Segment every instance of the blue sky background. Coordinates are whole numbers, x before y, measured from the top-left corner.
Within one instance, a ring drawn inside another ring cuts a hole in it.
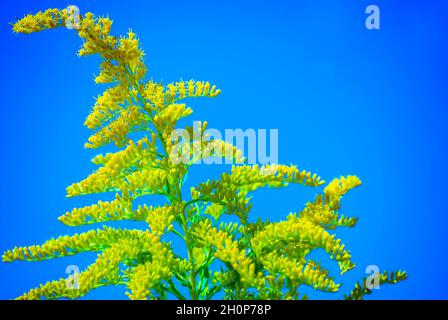
[[[448,299],[447,280],[444,274],[448,268],[446,226],[448,221],[446,205],[447,115],[447,23],[448,3],[443,1],[318,1],[314,0],[292,1],[72,1],[83,12],[92,11],[100,15],[109,15],[114,21],[114,34],[123,34],[131,27],[138,35],[145,50],[149,74],[154,80],[167,82],[190,78],[212,81],[224,91],[217,99],[192,101],[195,113],[186,123],[196,120],[207,120],[212,128],[279,128],[279,159],[282,164],[294,163],[329,180],[340,175],[357,174],[364,184],[343,199],[343,213],[360,217],[358,228],[343,230],[339,233],[352,253],[358,268],[343,276],[343,292],[349,291],[356,280],[364,276],[366,265],[378,265],[381,270],[406,269],[410,279],[396,286],[383,287],[371,297],[378,299]],[[64,29],[29,35],[13,35],[8,23],[25,14],[52,7],[64,7],[70,4],[64,1],[26,1],[2,1],[0,15],[2,118],[0,128],[1,141],[0,174],[0,252],[17,245],[38,244],[54,236],[82,231],[88,228],[66,228],[56,218],[73,207],[91,204],[101,197],[65,198],[65,187],[87,176],[95,168],[89,161],[95,153],[82,148],[90,132],[82,124],[93,103],[93,98],[105,89],[93,83],[93,74],[98,74],[98,57],[78,58],[75,54],[81,43],[74,32]],[[83,254],[78,256],[36,263],[0,263],[0,299],[10,299],[45,281],[64,277],[66,265],[75,264],[83,268],[94,260],[96,254]],[[286,189],[262,191],[255,193],[253,215],[278,220],[290,212],[300,210],[316,191],[297,186]],[[370,4],[379,5],[381,12],[381,30],[366,30],[364,9]],[[124,287],[98,289],[85,298],[124,298]],[[192,174],[197,182],[216,176],[221,168],[195,166]],[[335,295],[315,295],[320,298],[335,298]]]

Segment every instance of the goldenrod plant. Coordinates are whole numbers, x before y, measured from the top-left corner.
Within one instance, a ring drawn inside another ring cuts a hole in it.
[[[78,234],[52,239],[41,245],[13,248],[2,255],[3,262],[21,261],[38,261],[72,255],[83,252],[99,252],[97,259],[75,279],[61,279],[46,283],[23,294],[17,299],[43,299],[78,298],[101,286],[125,285],[130,299],[214,299],[302,299],[308,297],[298,291],[305,285],[320,291],[337,293],[340,287],[325,268],[309,256],[314,250],[322,249],[338,263],[341,275],[355,267],[350,252],[333,231],[339,227],[354,227],[358,219],[339,214],[341,198],[350,190],[361,185],[361,180],[355,176],[340,177],[327,184],[318,176],[293,165],[247,165],[241,151],[226,142],[214,139],[202,139],[194,144],[188,161],[174,161],[186,155],[183,148],[177,148],[179,141],[171,138],[179,120],[190,115],[193,111],[181,101],[193,97],[216,97],[221,93],[215,86],[203,81],[181,81],[165,85],[145,78],[147,69],[143,60],[144,55],[136,35],[130,31],[126,36],[118,38],[110,34],[112,22],[109,18],[86,13],[74,19],[73,8],[54,9],[27,15],[13,24],[13,32],[26,34],[70,25],[83,41],[79,56],[98,54],[102,59],[100,72],[94,82],[109,85],[108,89],[98,97],[84,124],[94,131],[84,147],[95,149],[112,144],[116,145],[117,152],[96,155],[92,161],[99,168],[85,179],[66,188],[68,197],[100,193],[114,193],[115,199],[71,210],[58,218],[66,226],[81,226],[121,220],[144,221],[149,227],[144,230],[105,227]],[[271,223],[250,217],[251,193],[260,187],[282,188],[291,184],[298,184],[317,189],[317,196],[299,212],[289,214],[284,221]],[[234,161],[231,172],[222,174],[218,180],[208,180],[185,192],[185,183],[189,169],[198,158],[206,156],[221,157]],[[396,283],[408,277],[404,271],[378,274],[379,285]],[[361,299],[372,292],[364,281],[344,297],[348,299]],[[134,204],[136,199],[148,195],[162,195],[167,202],[163,205]],[[187,250],[182,251],[166,240],[170,237],[179,237]],[[79,280],[75,287],[66,280]],[[208,123],[202,122],[199,126],[204,130]],[[231,222],[223,218],[228,215],[234,218]],[[192,132],[193,127],[187,127],[185,132]],[[141,139],[131,138],[141,134]]]

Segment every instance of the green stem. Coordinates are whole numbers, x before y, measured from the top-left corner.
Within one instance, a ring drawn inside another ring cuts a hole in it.
[[[193,267],[190,271],[190,285],[191,287],[190,292],[190,296],[192,300],[198,299],[196,284],[196,272],[194,269],[194,259],[192,249],[191,240],[188,223],[188,217],[185,211],[188,205],[191,201],[185,204],[182,210],[182,223],[187,251],[188,260]],[[180,202],[183,202],[181,192],[179,187],[177,184],[176,189]]]
[[[194,259],[192,251],[191,237],[190,236],[188,222],[188,218],[185,212],[186,207],[190,204],[187,202],[184,206],[182,210],[182,228],[184,233],[183,237],[178,231],[174,230],[173,232],[182,238],[185,242],[187,248],[188,260],[193,267],[194,265]],[[192,300],[196,300],[198,298],[196,284],[196,272],[192,269],[190,272],[190,296]],[[180,186],[184,181],[180,181],[178,184],[174,184],[176,194],[170,197],[171,204],[182,203],[184,202],[182,196]],[[166,146],[166,142],[163,137],[163,135],[156,126],[155,130],[160,141],[162,145],[165,157],[169,157]],[[143,107],[145,106],[145,102],[142,98],[141,92],[136,96],[136,97]],[[148,112],[151,122],[154,123],[154,116],[152,112]],[[174,284],[170,282],[170,289],[175,288]],[[139,89],[138,84],[136,84],[137,91]]]

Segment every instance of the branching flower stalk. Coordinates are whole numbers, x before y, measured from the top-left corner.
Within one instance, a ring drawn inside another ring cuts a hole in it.
[[[104,227],[71,236],[62,236],[37,246],[16,247],[3,253],[3,261],[38,261],[73,255],[82,252],[99,252],[97,260],[80,274],[78,287],[68,286],[65,278],[46,283],[23,294],[19,299],[43,299],[78,298],[99,287],[125,284],[130,299],[210,299],[214,298],[237,299],[295,299],[308,298],[298,292],[305,285],[324,292],[338,292],[340,287],[325,268],[311,258],[310,253],[321,248],[338,263],[341,274],[355,267],[350,253],[333,232],[337,227],[354,227],[358,219],[339,214],[341,197],[362,183],[356,176],[339,177],[327,184],[316,175],[291,165],[246,165],[240,150],[225,142],[204,136],[189,149],[178,148],[179,142],[170,137],[179,120],[190,115],[193,111],[181,100],[197,97],[217,97],[220,92],[215,86],[203,81],[181,81],[164,85],[145,78],[147,69],[143,61],[144,54],[134,33],[118,38],[110,34],[112,20],[87,13],[81,16],[76,31],[83,41],[79,56],[97,54],[102,58],[100,74],[95,78],[96,83],[110,84],[108,89],[98,97],[84,124],[93,132],[84,147],[94,149],[113,144],[118,148],[116,152],[96,155],[92,160],[99,168],[85,179],[66,188],[68,197],[100,193],[115,193],[115,199],[71,210],[58,218],[67,226],[81,226],[123,220],[144,221],[149,225],[147,230]],[[285,220],[273,223],[250,218],[252,192],[262,187],[282,188],[291,184],[324,189],[299,212],[289,214]],[[189,169],[195,161],[205,157],[222,157],[235,163],[230,173],[223,173],[218,180],[208,180],[190,189],[188,196],[182,191]],[[27,16],[13,24],[14,33],[31,33],[64,26],[73,13],[68,10],[51,9]],[[135,205],[134,200],[146,195],[163,195],[167,204],[158,206]],[[380,284],[396,283],[408,277],[404,271],[382,273],[379,277]],[[361,299],[370,292],[365,281],[344,297],[348,299]],[[177,236],[185,243],[187,255],[183,257],[166,239],[169,234]],[[224,215],[233,216],[237,222],[223,222]],[[143,137],[138,140],[131,138],[131,133],[140,133]],[[203,122],[198,124],[204,132],[208,123]],[[195,128],[187,126],[186,131],[192,133]],[[187,156],[188,161],[174,161]]]

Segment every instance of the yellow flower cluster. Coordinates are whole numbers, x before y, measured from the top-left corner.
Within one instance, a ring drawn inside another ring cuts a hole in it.
[[[119,85],[114,87],[108,88],[102,95],[98,96],[94,105],[92,111],[87,118],[84,124],[86,126],[90,129],[96,129],[102,126],[106,122],[114,117],[123,111],[125,107],[125,102],[129,95],[127,88],[122,85]]]
[[[250,198],[246,194],[259,188],[267,186],[277,188],[286,186],[290,183],[296,183],[308,186],[316,187],[324,183],[316,174],[312,174],[304,170],[300,172],[295,166],[277,165],[265,165],[261,167],[254,165],[252,166],[245,165],[241,166],[233,166],[231,174],[226,173],[222,174],[219,180],[205,182],[196,187],[199,196],[225,207],[228,214],[234,214],[238,216],[244,224],[246,223],[251,206],[249,202]],[[215,210],[214,214],[219,214]],[[215,207],[214,210],[219,209]]]
[[[274,274],[281,274],[291,281],[293,286],[297,287],[300,285],[307,285],[315,289],[323,291],[335,292],[339,290],[340,285],[336,284],[332,278],[328,276],[328,271],[324,270],[314,262],[312,260],[304,261],[306,260],[296,261],[288,257],[280,255],[276,252],[272,252],[259,258],[264,268],[272,275],[267,277],[268,279],[272,279]]]
[[[110,284],[117,284],[122,280],[122,276],[120,273],[120,264],[124,262],[127,259],[134,259],[139,253],[143,251],[142,246],[142,240],[138,239],[132,239],[126,238],[114,244],[108,249],[104,250],[102,254],[98,256],[97,260],[79,275],[79,289],[78,296],[84,295],[88,292],[97,287]]]
[[[70,290],[67,285],[67,279],[62,278],[58,280],[51,281],[41,285],[37,288],[31,289],[31,290],[16,298],[16,300],[27,300],[56,299],[64,297],[66,298],[70,298],[74,299],[78,297],[79,290]]]
[[[240,248],[239,242],[234,240],[232,236],[227,232],[218,230],[212,226],[210,220],[202,220],[194,231],[195,238],[205,246],[214,246],[216,251],[215,251],[214,256],[218,259],[226,263],[229,263],[235,271],[239,274],[241,283],[247,287],[262,288],[265,284],[265,280],[261,272],[256,272],[255,264],[247,257],[245,250]]]
[[[227,162],[239,164],[244,163],[245,159],[243,155],[243,152],[232,144],[219,139],[213,139],[207,132],[207,121],[202,122],[198,121],[196,130],[191,126],[185,127],[189,138],[193,138],[193,141],[187,140],[169,138],[166,142],[167,153],[169,154],[171,162],[176,163],[183,163],[189,165],[196,163],[201,160],[207,163],[213,162],[218,164],[222,163],[222,159],[228,160]],[[209,158],[213,158],[208,162]]]
[[[314,249],[322,248],[334,259],[338,262],[342,274],[351,269],[355,266],[351,261],[351,256],[339,239],[329,233],[324,229],[354,224],[354,220],[338,215],[334,208],[326,203],[326,199],[331,199],[332,205],[338,204],[342,195],[360,184],[359,178],[351,176],[333,180],[325,189],[325,196],[319,195],[315,202],[311,203],[300,213],[300,217],[291,214],[285,222],[269,223],[256,227],[252,237],[245,242],[234,241],[235,231],[241,232],[241,236],[247,235],[252,223],[238,229],[231,226],[228,230],[221,225],[218,230],[212,226],[210,220],[202,221],[195,231],[195,236],[202,245],[213,244],[216,248],[215,257],[231,264],[233,269],[228,272],[219,272],[215,274],[216,280],[225,283],[242,283],[240,271],[253,281],[259,284],[265,283],[269,284],[270,289],[260,289],[260,296],[266,297],[289,298],[298,298],[297,288],[301,285],[307,285],[319,290],[333,292],[338,291],[340,286],[328,275],[328,271],[306,257]],[[309,173],[298,171],[295,167],[277,166],[265,166],[261,168],[244,166],[234,168],[231,175],[226,175],[219,181],[208,182],[191,191],[193,198],[206,196],[213,201],[212,195],[224,194],[214,199],[224,201],[222,204],[217,201],[206,207],[205,213],[212,215],[216,222],[228,208],[225,204],[225,195],[228,189],[220,189],[220,183],[244,188],[249,185],[245,190],[253,190],[257,187],[268,185],[283,186],[276,181],[296,182],[317,187],[323,183],[318,177]],[[260,273],[255,275],[249,270],[256,264],[261,265],[266,274]],[[290,289],[287,293],[282,292],[286,278]],[[247,268],[241,270],[232,265],[236,261]],[[248,245],[254,256],[250,259],[245,245]],[[250,287],[249,283],[245,283],[242,287]],[[234,193],[229,199],[235,199]],[[253,183],[260,184],[253,187]]]
[[[120,185],[121,190],[131,193],[133,197],[141,196],[147,194],[159,194],[163,195],[166,194],[166,187],[169,176],[166,170],[162,169],[143,169],[132,174],[126,177],[124,184]]]
[[[126,148],[113,154],[108,161],[104,165],[104,169],[98,169],[104,174],[113,177],[117,177],[123,173],[123,171],[129,171],[131,167],[135,169],[147,168],[147,167],[155,164],[157,150],[156,143],[156,138],[154,134],[150,137],[152,138],[144,137],[136,143],[131,140]]]
[[[193,112],[191,108],[187,108],[185,104],[171,104],[167,106],[167,107],[156,114],[153,121],[154,125],[163,132],[171,133],[171,132],[177,123],[180,119],[189,116]]]
[[[92,163],[97,165],[99,166],[103,166],[116,154],[114,153],[107,153],[105,154],[97,154],[91,161]]]
[[[208,140],[194,141],[190,145],[190,141],[183,142],[181,141],[168,141],[167,147],[167,151],[170,155],[170,159],[172,163],[182,163],[189,165],[203,161],[208,164],[209,159],[214,158],[212,162],[210,159],[210,163],[222,164],[222,159],[226,159],[229,163],[244,163],[245,158],[244,157],[242,151],[235,147],[233,145],[222,140],[217,139],[215,140]]]
[[[115,200],[106,202],[100,201],[96,204],[80,208],[76,208],[71,211],[66,213],[57,219],[66,225],[73,226],[78,226],[102,222],[120,220],[129,219],[127,220],[145,221],[146,216],[140,214],[140,212],[136,212],[132,210],[132,204],[130,200],[122,198],[118,193]]]
[[[290,183],[302,184],[306,186],[316,187],[325,183],[320,177],[305,170],[300,171],[296,166],[292,165],[290,166],[273,164],[271,165],[264,165],[260,167],[258,165],[248,166],[235,166],[232,168],[232,172],[230,176],[230,182],[239,187],[240,190],[248,191],[252,191],[258,188],[267,186],[272,187],[279,187],[286,186]]]
[[[171,104],[175,104],[179,101],[186,98],[201,97],[215,97],[220,94],[221,91],[214,86],[211,86],[209,82],[197,81],[191,80],[187,82],[183,81],[168,84],[164,87],[162,84],[151,81],[149,81],[144,85],[143,96],[149,103],[149,108],[154,111],[159,112]]]
[[[168,177],[168,173],[163,169],[152,168],[148,169],[143,169],[130,174],[125,177],[115,179],[112,177],[108,177],[102,174],[92,174],[84,180],[78,183],[76,183],[67,188],[67,197],[90,194],[108,192],[117,192],[121,191],[129,194],[134,198],[147,194],[165,194],[165,190],[164,187]]]
[[[127,193],[130,189],[123,190],[124,187],[130,184],[134,184],[133,190],[138,189],[137,181],[146,176],[146,180],[152,181],[154,177],[164,175],[163,170],[157,168],[155,137],[152,135],[151,141],[147,136],[141,139],[136,143],[130,141],[125,149],[115,153],[105,156],[101,155],[93,160],[104,165],[99,168],[92,174],[81,182],[74,184],[67,188],[67,195],[71,197],[84,194],[104,192],[117,191],[121,190]]]
[[[221,89],[216,89],[216,85],[212,85],[208,82],[189,80],[188,82],[184,81],[175,82],[167,85],[165,92],[165,101],[170,104],[178,101],[185,98],[194,97],[215,97],[221,93]]]
[[[126,285],[130,291],[126,293],[129,298],[135,300],[142,300],[153,296],[150,290],[157,283],[162,280],[166,280],[172,277],[173,272],[176,268],[177,262],[171,249],[168,245],[164,244],[160,241],[160,234],[155,234],[148,231],[146,233],[146,241],[144,244],[144,250],[147,250],[151,255],[151,260],[132,268],[129,272],[125,272],[129,280]]]
[[[92,13],[88,12],[81,17],[80,25],[77,27],[78,34],[84,41],[83,45],[77,53],[81,56],[92,54],[99,54],[107,60],[115,60],[115,50],[118,42],[117,38],[109,34],[111,30],[112,22],[109,18],[96,18]]]
[[[150,138],[144,137],[136,143],[131,139],[125,149],[124,149],[115,153],[106,154],[106,156],[100,155],[96,156],[93,161],[94,163],[103,165],[93,174],[96,176],[101,176],[108,177],[111,179],[118,179],[124,177],[128,174],[144,168],[151,167],[156,165],[156,158],[157,148],[155,144],[156,140],[154,135]]]
[[[352,227],[357,223],[357,218],[347,217],[338,213],[338,209],[340,208],[340,201],[343,195],[353,188],[354,188],[362,184],[359,178],[355,176],[349,176],[345,177],[340,177],[339,179],[335,179],[326,186],[324,190],[324,195],[318,195],[314,201],[308,203],[300,213],[300,217],[325,228],[326,229],[334,229],[341,226]]]
[[[96,83],[109,83],[117,81],[130,87],[143,78],[146,72],[146,68],[142,60],[144,53],[139,47],[139,42],[136,38],[134,33],[129,31],[127,37],[122,37],[118,39],[110,34],[112,22],[109,18],[96,18],[90,13],[86,13],[82,19],[78,31],[79,36],[84,40],[83,46],[79,51],[80,56],[91,54],[99,54],[106,60],[101,65],[101,70],[100,74],[96,79]]]
[[[110,53],[103,55],[107,60],[103,61],[100,66],[101,70],[99,75],[95,79],[95,83],[107,83],[120,82],[127,85],[132,85],[144,76],[146,69],[141,60],[144,54],[142,50],[139,47],[139,43],[133,32],[128,32],[128,36],[120,38],[117,45]],[[83,50],[80,54],[83,55],[93,53],[97,53],[96,48],[98,44],[94,41],[86,41]],[[113,41],[112,47],[116,43],[116,39],[112,37]]]
[[[129,291],[125,293],[130,299],[135,300],[145,300],[149,297],[152,297],[152,294],[150,290],[152,288],[160,281],[164,278],[168,278],[171,274],[168,267],[164,266],[152,261],[148,261],[143,264],[141,264],[132,269],[128,274],[129,280],[126,286]]]
[[[242,166],[233,166],[231,174],[225,173],[221,175],[221,179],[218,181],[208,181],[199,185],[196,189],[203,194],[211,194],[216,188],[216,194],[225,193],[225,188],[235,188],[241,191],[247,192],[256,190],[256,189],[267,186],[274,187],[282,187],[287,185],[290,183],[296,183],[314,187],[321,186],[324,182],[316,174],[312,174],[304,170],[300,172],[295,166],[275,165],[265,165],[261,167],[257,165],[250,166],[246,165]]]
[[[338,261],[342,274],[354,267],[354,264],[350,261],[351,257],[350,252],[346,250],[340,239],[335,239],[335,236],[330,234],[323,228],[305,219],[298,218],[291,214],[286,221],[269,224],[261,231],[254,236],[251,243],[254,251],[257,255],[262,255],[268,252],[293,245],[297,249],[307,253],[312,249],[321,248],[330,254],[330,257]]]
[[[325,187],[324,192],[326,198],[326,202],[329,204],[332,209],[337,210],[340,206],[340,198],[350,190],[361,185],[361,181],[358,177],[354,176],[349,176],[345,177],[340,177],[339,179],[335,179]]]
[[[172,229],[172,222],[174,221],[176,214],[176,207],[168,205],[156,207],[144,205],[139,207],[136,211],[138,216],[146,217],[146,221],[151,229],[151,233],[157,236],[161,236],[167,232],[170,232]]]
[[[128,141],[127,137],[137,126],[146,127],[148,122],[148,117],[145,113],[141,112],[140,108],[136,106],[128,108],[124,111],[114,120],[100,130],[96,132],[88,138],[88,143],[85,144],[85,147],[95,149],[108,144],[113,143],[118,147],[123,147]]]
[[[114,242],[106,246],[101,254],[99,254],[97,260],[84,271],[79,274],[77,279],[61,279],[57,281],[52,281],[31,290],[18,298],[22,300],[39,299],[55,299],[63,297],[70,298],[76,298],[84,295],[91,290],[101,286],[124,283],[124,276],[130,279],[126,284],[132,293],[127,293],[132,299],[141,299],[145,297],[141,295],[148,290],[145,286],[146,283],[155,283],[160,280],[169,278],[172,273],[171,267],[176,265],[175,259],[169,246],[160,242],[160,238],[148,232],[135,231],[132,236],[128,236],[122,235],[121,238],[114,236]],[[141,253],[146,253],[150,254],[150,260],[124,271],[123,275],[120,271],[120,264],[124,262],[135,260]],[[146,265],[151,267],[147,270],[152,270],[146,277],[140,278],[142,267]],[[67,285],[68,280],[73,282],[78,279],[78,284],[72,283],[72,287]],[[96,251],[94,246],[90,251]]]
[[[379,275],[378,280],[380,286],[386,284],[395,284],[408,278],[407,272],[399,270],[395,272],[389,272],[385,271]],[[356,283],[355,287],[350,294],[344,296],[346,300],[363,300],[364,296],[369,295],[374,291],[366,287],[366,278],[364,278],[361,284]]]
[[[201,155],[201,159],[203,160],[210,157],[219,157],[227,160],[232,163],[240,164],[244,163],[245,159],[243,155],[243,152],[232,144],[218,139],[213,140],[202,141]]]
[[[223,214],[224,214],[226,207],[222,205],[214,203],[211,203],[205,210],[204,212],[209,215],[212,216],[215,220],[219,220],[222,215]]]
[[[127,36],[119,39],[109,34],[111,30],[112,22],[109,18],[102,17],[96,18],[92,13],[88,12],[79,18],[79,26],[75,27],[79,35],[84,41],[83,47],[79,50],[79,56],[98,53],[106,60],[102,65],[102,69],[97,81],[101,83],[105,82],[107,83],[117,80],[123,83],[133,84],[144,76],[146,68],[142,60],[144,52],[139,48],[139,43],[134,34],[130,31]],[[57,9],[51,9],[39,13],[27,15],[23,18],[17,21],[13,26],[13,31],[17,33],[30,33],[58,27],[65,25],[70,16],[74,12],[70,12],[66,9],[61,10]]]
[[[59,27],[65,25],[65,21],[68,16],[68,11],[65,9],[61,10],[55,9],[49,9],[44,12],[40,11],[34,14],[29,14],[17,21],[13,25],[13,31],[16,33],[25,33],[27,34],[40,31]]]
[[[152,81],[149,81],[144,85],[143,96],[147,102],[145,106],[149,111],[157,112],[161,110],[166,107],[165,96],[165,89],[163,85]]]
[[[43,298],[48,299],[57,299],[62,297],[69,298],[75,298],[83,296],[88,292],[96,288],[107,285],[114,285],[119,283],[122,279],[119,266],[121,262],[127,258],[134,258],[141,250],[140,242],[135,239],[123,239],[113,244],[109,248],[105,249],[102,254],[98,255],[97,260],[84,271],[79,274],[77,278],[61,279],[57,281],[49,282],[37,288],[31,290],[18,298],[20,300],[39,300]],[[78,280],[78,283],[72,283],[72,287],[66,284],[70,280],[74,282]]]
[[[107,202],[100,201],[96,204],[80,208],[75,209],[58,218],[63,223],[70,226],[78,226],[91,224],[101,222],[123,220],[146,221],[150,227],[153,234],[160,236],[166,232],[171,231],[173,222],[176,214],[176,208],[168,205],[156,207],[144,205],[140,205],[136,210],[132,210],[132,204],[131,199],[125,199],[117,194],[115,200]]]
[[[40,246],[16,247],[5,252],[2,257],[3,261],[10,262],[17,260],[33,261],[37,261],[49,259],[57,257],[69,256],[80,252],[89,251],[99,251],[107,247],[121,239],[130,239],[142,237],[143,232],[138,230],[124,230],[105,227],[104,229],[93,230],[80,234],[76,234],[72,236],[64,236],[54,239],[49,240]]]

